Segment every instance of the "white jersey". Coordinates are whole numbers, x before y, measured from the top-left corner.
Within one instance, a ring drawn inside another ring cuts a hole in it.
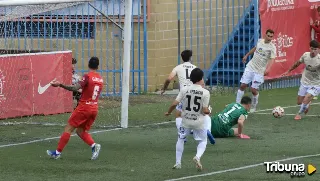
[[[310,52],[305,52],[301,57],[299,61],[305,64],[305,68],[303,72],[301,80],[301,84],[305,85],[306,86],[320,86],[320,56],[319,54],[316,56],[312,58],[310,56]]]
[[[204,119],[203,107],[208,107],[209,105],[210,98],[210,94],[208,90],[205,89],[200,85],[193,84],[191,85],[183,88],[179,93],[175,101],[182,102],[182,115],[181,113],[182,121],[182,127],[192,129],[203,129],[205,128]]]
[[[192,84],[191,80],[190,82],[190,77],[191,71],[197,67],[189,62],[184,62],[184,63],[177,66],[172,70],[177,76],[179,80],[180,88],[181,89],[186,86],[188,86]]]
[[[251,71],[255,72],[256,73],[264,75],[268,62],[276,57],[276,46],[271,42],[266,44],[264,39],[259,39],[257,44],[256,49],[252,58],[249,62],[246,67]]]
[[[78,83],[81,79],[81,78],[78,74],[74,73],[72,76],[72,84],[74,84]]]

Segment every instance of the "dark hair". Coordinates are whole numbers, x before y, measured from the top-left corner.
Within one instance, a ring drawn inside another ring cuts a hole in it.
[[[267,29],[266,32],[267,35],[269,33],[274,34],[274,31],[271,29]]]
[[[252,101],[250,97],[246,96],[244,96],[243,98],[242,96],[241,103],[242,104],[247,105],[252,103]]]
[[[190,76],[190,80],[194,83],[198,82],[202,80],[204,75],[203,71],[199,68],[196,68],[192,70]]]
[[[74,58],[72,58],[72,64],[76,64],[77,62],[78,61]]]
[[[318,12],[320,12],[320,6],[318,6],[317,9]]]
[[[315,48],[319,48],[319,42],[315,40],[311,40],[313,41],[309,41],[311,42],[309,43],[310,47]]]
[[[89,61],[88,66],[90,69],[94,69],[94,70],[98,69],[99,63],[99,59],[96,57],[91,57]]]
[[[182,50],[181,56],[183,61],[186,62],[190,61],[190,59],[192,56],[192,50],[184,50],[183,52]]]

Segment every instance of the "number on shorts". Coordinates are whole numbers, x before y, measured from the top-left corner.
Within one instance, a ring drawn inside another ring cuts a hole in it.
[[[92,100],[96,100],[97,97],[100,89],[100,87],[96,85],[94,88],[93,95],[92,96]]]

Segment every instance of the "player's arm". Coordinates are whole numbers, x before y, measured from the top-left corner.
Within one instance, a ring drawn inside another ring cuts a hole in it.
[[[206,91],[205,95],[203,99],[203,106],[202,110],[204,114],[210,114],[211,110],[210,112],[209,107],[210,95],[209,91]]]
[[[170,83],[174,78],[176,75],[176,71],[174,68],[171,73],[170,73],[168,77],[165,81],[163,86],[161,94],[162,92],[163,94],[168,87]]]
[[[57,81],[50,82],[52,83],[50,84],[54,87],[60,87],[65,89],[69,91],[77,91],[82,88],[86,86],[88,82],[88,76],[86,75],[84,75],[81,81],[78,82],[72,85],[66,85],[61,83]]]
[[[253,54],[256,50],[256,47],[252,48],[243,58],[243,63],[246,63],[246,61],[248,57],[249,56]]]
[[[320,28],[314,25],[311,25],[311,28],[315,30],[316,33],[320,33]]]
[[[183,97],[184,93],[183,88],[179,93],[175,100],[171,105],[168,110],[169,111],[164,114],[166,115],[170,115],[175,108],[181,101]]]
[[[303,60],[300,60],[304,57],[301,57],[301,59],[297,61],[291,66],[289,70],[282,75],[283,76],[287,76],[290,72],[294,70],[298,67],[303,63]]]
[[[65,85],[60,83],[59,86],[60,87],[70,91],[79,91],[77,90],[81,89],[81,87],[80,83],[76,83],[73,85]]]
[[[238,121],[238,136],[242,134],[243,129],[244,125],[244,121],[246,120],[246,116],[242,114],[239,118]]]

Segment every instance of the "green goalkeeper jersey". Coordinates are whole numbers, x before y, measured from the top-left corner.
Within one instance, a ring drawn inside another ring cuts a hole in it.
[[[238,103],[231,103],[221,112],[211,118],[212,124],[212,129],[219,130],[225,132],[229,131],[232,127],[238,123],[238,120],[241,115],[244,115],[246,119],[248,114],[247,110],[240,104]]]

